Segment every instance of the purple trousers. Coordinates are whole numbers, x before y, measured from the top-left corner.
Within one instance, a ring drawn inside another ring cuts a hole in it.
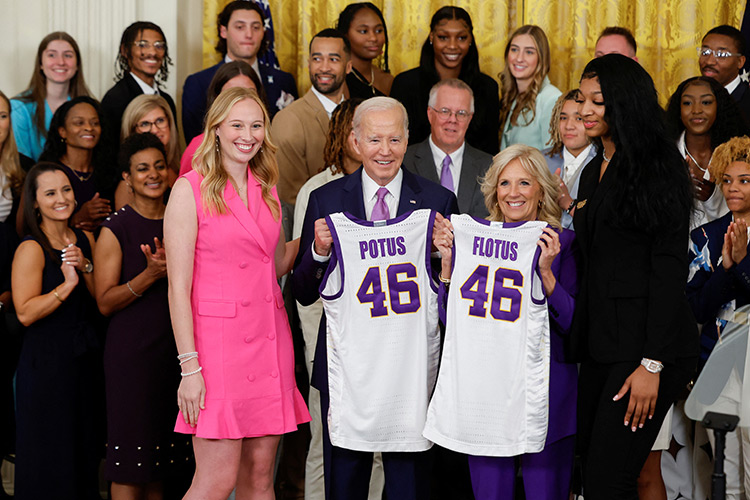
[[[575,448],[575,436],[571,435],[545,446],[544,450],[538,453],[525,454],[515,457],[468,456],[473,491],[477,500],[513,500],[515,494],[516,458],[521,468],[526,498],[537,500],[569,500]]]

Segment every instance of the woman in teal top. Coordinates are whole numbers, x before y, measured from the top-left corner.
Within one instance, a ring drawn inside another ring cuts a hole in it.
[[[64,32],[53,32],[45,37],[41,42],[38,49],[35,66],[28,88],[20,94],[11,99],[11,113],[15,140],[19,152],[37,161],[43,149],[52,116],[60,105],[71,98],[90,95],[83,76],[80,51],[76,42],[70,35]]]
[[[501,150],[513,144],[520,143],[542,150],[550,143],[549,125],[556,100],[561,95],[561,91],[551,84],[548,77],[550,66],[550,52],[548,40],[543,30],[536,25],[524,25],[516,30],[511,36],[505,50],[505,68],[499,76],[502,88],[502,95],[500,115],[501,130]]]

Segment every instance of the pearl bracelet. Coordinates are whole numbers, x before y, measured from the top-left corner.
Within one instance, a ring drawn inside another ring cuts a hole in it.
[[[178,360],[180,360],[193,356],[198,356],[198,353],[194,351],[195,352],[191,352],[180,354],[177,357]]]
[[[198,358],[197,353],[196,355],[185,358],[181,360],[180,359],[179,365],[181,366],[186,363],[194,359],[196,359]]]
[[[198,373],[201,371],[202,371],[202,366],[197,369],[193,371],[185,373],[181,373],[182,378],[183,377],[187,377]]]

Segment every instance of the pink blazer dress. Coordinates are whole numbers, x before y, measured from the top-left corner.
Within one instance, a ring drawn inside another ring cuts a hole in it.
[[[260,183],[248,172],[248,207],[244,205],[229,181],[223,193],[228,209],[226,214],[211,214],[203,208],[200,190],[201,175],[192,170],[184,176],[191,184],[196,204],[198,227],[195,249],[191,299],[195,343],[206,387],[205,410],[201,410],[195,428],[185,424],[182,414],[178,414],[175,431],[211,439],[232,439],[282,434],[296,430],[298,425],[310,421],[310,416],[295,381],[292,339],[281,292],[276,278],[274,255],[280,232],[280,221],[276,221],[262,197]],[[278,202],[275,186],[272,193]]]

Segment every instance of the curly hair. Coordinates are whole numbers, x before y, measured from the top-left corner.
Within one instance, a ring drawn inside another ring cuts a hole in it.
[[[561,230],[561,222],[562,210],[557,201],[559,194],[559,187],[554,177],[551,173],[541,152],[535,148],[522,144],[515,144],[506,148],[495,156],[490,167],[480,181],[480,187],[484,197],[486,207],[489,213],[489,220],[496,221],[504,221],[504,216],[497,201],[497,188],[500,175],[506,166],[516,160],[520,162],[524,170],[541,185],[542,195],[541,204],[537,212],[537,220],[546,222],[556,229]]]
[[[381,11],[377,6],[370,2],[360,2],[347,5],[339,15],[335,28],[348,38],[348,33],[352,22],[356,13],[363,9],[369,9],[376,14],[382,24],[385,37],[385,41],[382,62],[382,68],[386,73],[390,73],[388,53],[389,42],[388,39],[388,32],[385,20]]]
[[[165,42],[165,48],[161,66],[155,77],[157,83],[163,84],[167,81],[169,70],[169,66],[173,64],[170,56],[166,38],[161,28],[154,23],[146,21],[137,21],[128,26],[122,34],[118,55],[115,62],[115,80],[119,82],[130,70],[130,66],[129,61],[132,56],[132,49],[137,37],[141,35],[144,30],[151,30],[157,32]]]
[[[134,133],[123,140],[118,151],[118,162],[121,172],[130,172],[131,163],[130,162],[132,156],[144,150],[151,149],[155,149],[160,152],[166,164],[167,155],[164,146],[156,136],[147,132],[145,133]]]
[[[714,149],[731,138],[749,134],[747,128],[736,103],[724,87],[711,77],[698,76],[690,78],[682,82],[671,96],[667,107],[666,118],[669,134],[675,142],[686,128],[681,115],[681,103],[682,95],[688,86],[703,84],[708,86],[716,99],[716,117],[710,131],[711,137],[711,148]]]
[[[509,38],[504,51],[505,68],[498,76],[501,82],[502,92],[500,119],[501,129],[509,116],[511,125],[518,126],[518,117],[522,115],[527,123],[531,123],[535,119],[536,105],[536,98],[550,69],[550,52],[549,43],[545,33],[541,28],[535,25],[524,25],[515,30]],[[511,73],[508,61],[508,54],[514,39],[520,35],[529,35],[534,42],[539,57],[532,81],[525,92],[519,93],[517,82]]]
[[[657,93],[652,79],[639,63],[621,54],[609,54],[590,61],[583,70],[581,80],[596,79],[600,86],[605,107],[604,117],[616,149],[617,167],[614,172],[615,178],[611,192],[620,208],[614,222],[626,227],[636,227],[658,237],[665,231],[689,221],[693,208],[694,191],[688,169],[673,140],[668,136],[664,120],[664,112],[658,102]]]
[[[277,148],[271,141],[269,134],[270,128],[270,117],[256,90],[234,87],[221,93],[214,102],[207,114],[203,140],[194,155],[192,162],[193,169],[203,176],[200,187],[203,205],[211,213],[225,214],[227,210],[226,202],[223,195],[227,182],[231,180],[222,163],[221,147],[217,135],[217,129],[228,116],[232,108],[238,103],[246,99],[256,102],[260,108],[263,116],[265,137],[259,150],[250,160],[248,165],[251,171],[261,184],[262,197],[276,220],[279,220],[281,210],[279,202],[274,198],[271,190],[278,180],[279,174],[277,161],[275,155]]]
[[[468,51],[461,64],[461,69],[459,74],[459,78],[471,86],[480,76],[479,56],[473,32],[473,24],[469,13],[461,7],[453,6],[444,6],[437,10],[431,19],[430,26],[430,34],[434,33],[436,28],[439,23],[445,20],[455,20],[463,22],[466,26],[470,34],[470,45]],[[429,34],[422,46],[420,57],[420,62],[419,66],[422,72],[428,76],[427,80],[433,83],[437,82],[440,78],[435,67],[435,55],[433,46]]]
[[[344,158],[346,154],[345,148],[352,130],[354,113],[357,106],[364,101],[360,98],[353,98],[345,100],[335,108],[331,116],[327,137],[323,152],[324,160],[324,166],[321,172],[326,168],[330,168],[333,174],[344,172]]]
[[[735,162],[742,162],[750,164],[750,139],[747,135],[740,137],[733,137],[726,142],[718,146],[714,151],[711,162],[708,168],[711,174],[718,180],[722,178],[728,166]]]
[[[59,40],[64,41],[70,44],[76,56],[77,71],[70,81],[68,91],[70,98],[81,96],[90,96],[91,92],[86,85],[84,77],[80,50],[77,43],[73,37],[64,31],[56,31],[45,36],[40,43],[37,52],[34,70],[27,89],[13,98],[26,102],[36,102],[36,108],[34,118],[34,124],[37,134],[41,137],[46,135],[45,120],[45,103],[47,95],[46,78],[42,69],[42,57],[47,47],[52,41]]]
[[[560,132],[560,120],[563,107],[566,102],[571,101],[575,101],[578,94],[578,89],[573,89],[562,95],[558,98],[553,108],[549,129],[551,139],[550,139],[552,146],[550,150],[547,154],[549,157],[553,157],[562,151],[564,146],[561,133]]]

